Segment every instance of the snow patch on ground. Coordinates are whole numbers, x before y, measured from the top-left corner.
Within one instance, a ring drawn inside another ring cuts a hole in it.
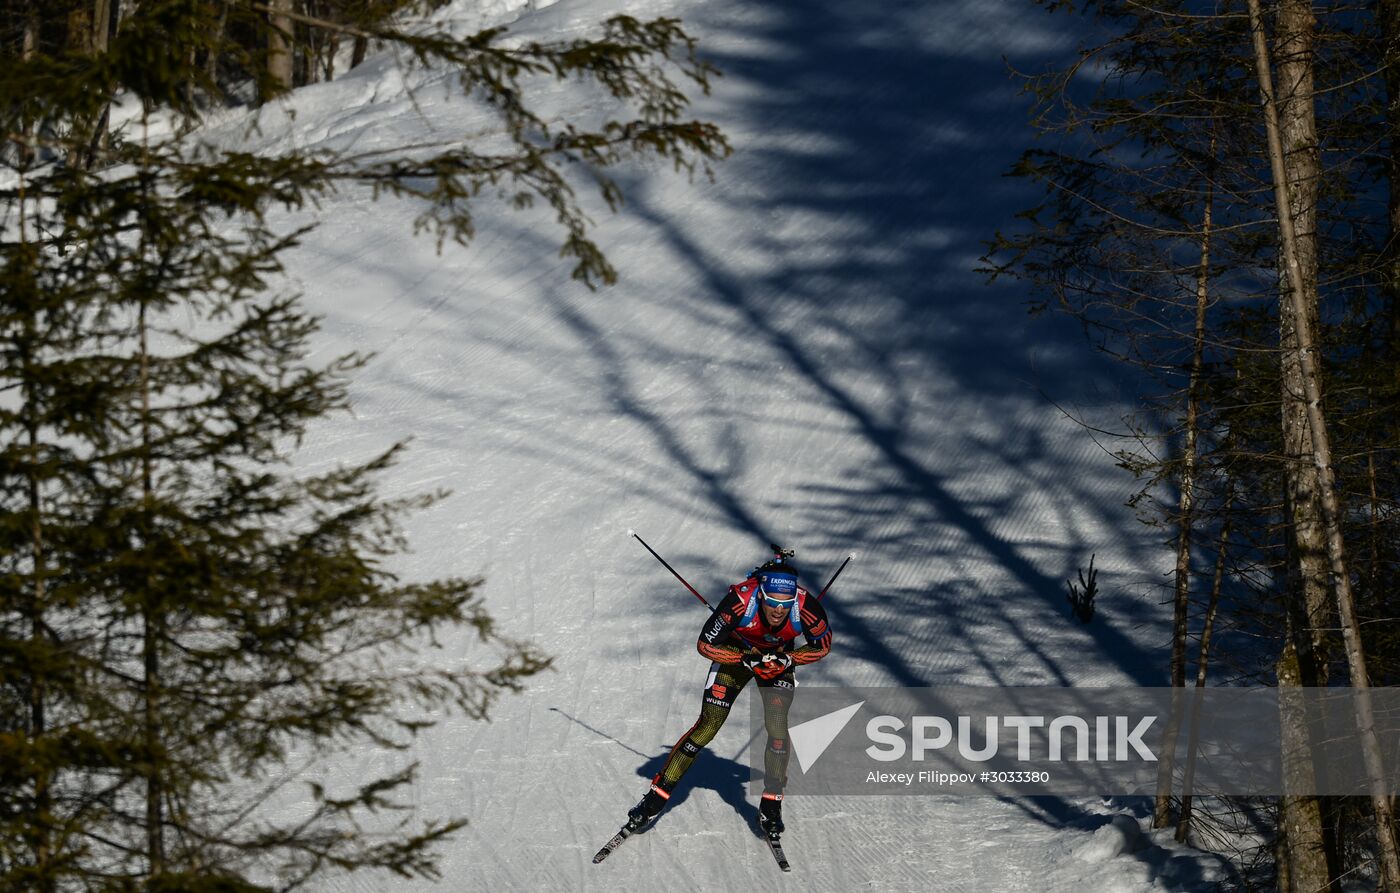
[[[1074,849],[1073,855],[1082,861],[1090,863],[1102,863],[1121,855],[1131,853],[1144,845],[1141,830],[1136,819],[1126,814],[1113,815],[1109,823],[1095,830],[1090,839]]]
[[[1065,832],[1072,841],[1071,860],[1058,861],[1053,870],[1055,889],[1070,889],[1077,884],[1099,893],[1141,893],[1164,890],[1209,890],[1229,876],[1229,864],[1218,856],[1176,844],[1171,830],[1146,831],[1146,820],[1129,813],[1116,813],[1103,817],[1108,820],[1092,830],[1074,830]]]

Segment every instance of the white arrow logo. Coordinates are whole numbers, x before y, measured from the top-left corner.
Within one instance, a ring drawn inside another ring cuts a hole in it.
[[[806,773],[840,733],[866,701],[863,701],[789,728],[789,736],[801,770]]]

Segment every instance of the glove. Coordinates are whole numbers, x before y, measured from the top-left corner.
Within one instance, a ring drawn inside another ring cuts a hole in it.
[[[766,681],[777,678],[787,671],[794,663],[789,654],[778,652],[763,652],[745,655],[741,660],[742,665],[751,671],[755,676]]]

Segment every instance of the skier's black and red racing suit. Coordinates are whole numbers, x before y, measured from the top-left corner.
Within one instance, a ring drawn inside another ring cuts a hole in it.
[[[731,587],[702,630],[696,645],[700,654],[719,664],[735,665],[740,663],[745,650],[788,652],[796,665],[812,663],[825,657],[830,650],[831,635],[825,610],[817,599],[799,585],[795,603],[784,624],[776,628],[769,626],[762,610],[757,580],[751,578]],[[805,644],[794,650],[792,646],[799,637],[805,638]]]
[[[765,797],[780,799],[785,784],[788,758],[787,714],[795,688],[795,666],[822,660],[829,652],[833,640],[826,613],[819,601],[800,586],[794,606],[779,627],[769,626],[762,610],[757,579],[750,578],[732,586],[702,629],[696,646],[700,654],[713,662],[703,690],[700,716],[691,729],[676,742],[660,772],[653,778],[653,788],[665,797],[723,725],[738,694],[755,676],[741,661],[751,651],[787,653],[795,665],[774,679],[758,679],[769,743],[765,752]],[[804,644],[793,647],[800,638]]]

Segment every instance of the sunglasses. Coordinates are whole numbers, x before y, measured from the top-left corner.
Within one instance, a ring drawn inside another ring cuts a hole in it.
[[[796,594],[785,595],[783,594],[769,594],[760,584],[759,591],[764,605],[777,608],[789,608],[796,602]]]

